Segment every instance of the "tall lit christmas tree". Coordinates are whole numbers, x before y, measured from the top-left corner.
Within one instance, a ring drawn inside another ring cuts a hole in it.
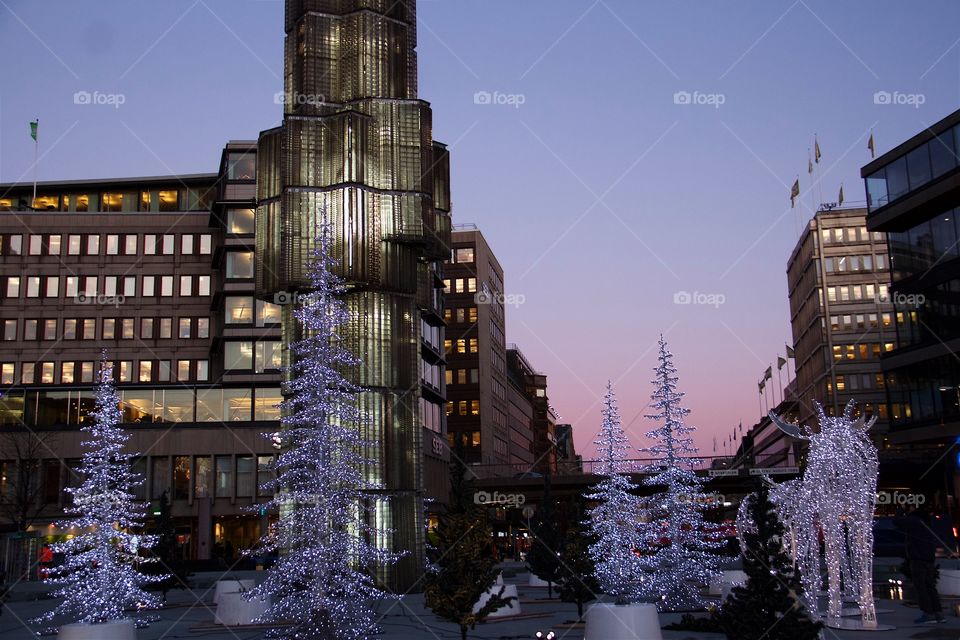
[[[361,434],[365,417],[358,406],[359,388],[344,378],[343,370],[360,365],[360,360],[343,346],[337,330],[351,319],[340,297],[344,290],[343,282],[332,272],[335,262],[331,257],[332,227],[326,222],[320,228],[309,271],[313,291],[300,297],[293,314],[301,329],[302,338],[291,345],[286,399],[281,407],[283,415],[279,439],[282,449],[275,464],[276,478],[265,486],[276,495],[265,506],[279,510],[279,519],[260,543],[257,552],[281,554],[279,559],[250,597],[270,597],[271,604],[261,621],[288,624],[277,631],[282,637],[301,639],[367,639],[376,633],[375,615],[371,602],[385,596],[371,577],[376,569],[396,560],[396,555],[383,550],[377,543],[390,533],[374,526],[376,502],[369,491],[378,488],[363,475],[370,443]]]
[[[658,427],[645,435],[657,444],[640,450],[660,460],[646,468],[649,474],[643,481],[647,486],[662,486],[667,489],[650,500],[650,520],[644,527],[645,546],[652,546],[656,549],[650,559],[654,575],[654,590],[659,596],[658,607],[670,610],[705,607],[706,603],[700,593],[700,586],[708,583],[718,566],[719,558],[716,553],[721,543],[709,539],[705,531],[703,514],[707,501],[700,480],[692,469],[699,461],[694,458],[698,451],[690,435],[696,429],[683,423],[690,411],[679,404],[685,395],[677,390],[678,376],[662,334],[659,341],[658,363],[650,405],[656,413],[644,416],[659,423]]]
[[[638,522],[641,512],[639,499],[632,493],[637,487],[628,476],[629,465],[626,454],[630,447],[622,427],[612,383],[608,382],[602,413],[603,419],[598,439],[594,443],[602,457],[595,472],[606,477],[587,498],[600,503],[589,511],[587,525],[594,542],[590,543],[589,552],[595,565],[597,581],[604,592],[614,597],[618,604],[638,602],[644,594],[644,562],[636,553],[642,542],[638,533]]]
[[[121,620],[128,609],[161,607],[160,599],[142,589],[145,585],[165,579],[166,575],[145,575],[137,569],[144,560],[138,556],[138,551],[152,547],[153,539],[130,531],[142,529],[144,520],[144,503],[135,501],[134,488],[142,483],[142,478],[131,470],[130,460],[136,455],[124,451],[129,435],[120,426],[119,398],[114,385],[112,364],[105,361],[105,354],[100,369],[91,424],[81,429],[88,434],[79,472],[83,479],[81,486],[67,489],[73,499],[73,506],[66,511],[77,518],[59,523],[61,527],[75,527],[78,532],[73,538],[52,545],[53,552],[65,554],[63,563],[53,569],[47,583],[59,586],[51,595],[64,600],[54,609],[36,620],[43,621],[62,615],[82,623],[99,623]]]

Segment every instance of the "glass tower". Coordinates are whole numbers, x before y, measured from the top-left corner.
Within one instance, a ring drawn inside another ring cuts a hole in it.
[[[355,382],[367,389],[360,400],[369,417],[367,439],[375,444],[367,476],[381,484],[390,499],[377,513],[378,525],[394,531],[381,545],[408,554],[398,565],[382,569],[381,579],[390,587],[401,592],[416,584],[423,567],[423,468],[421,403],[422,331],[440,314],[442,261],[450,254],[449,160],[444,146],[432,140],[432,114],[429,104],[417,98],[416,0],[286,0],[285,85],[283,125],[261,133],[258,145],[257,294],[270,302],[280,293],[292,294],[308,289],[305,269],[319,218],[325,214],[335,228],[334,253],[349,290],[345,298],[355,320],[345,330],[346,345],[363,359],[363,366],[352,374]],[[287,344],[299,336],[288,306],[284,315],[283,339]]]

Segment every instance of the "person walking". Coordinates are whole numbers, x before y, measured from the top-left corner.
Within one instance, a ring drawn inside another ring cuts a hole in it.
[[[935,558],[937,548],[940,544],[931,527],[930,517],[924,506],[912,508],[908,515],[898,514],[894,521],[895,526],[906,535],[906,558],[910,573],[910,578],[916,588],[919,606],[923,614],[914,621],[918,624],[930,624],[945,623],[937,587]]]

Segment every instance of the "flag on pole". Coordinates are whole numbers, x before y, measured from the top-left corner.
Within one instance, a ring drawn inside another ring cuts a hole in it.
[[[769,366],[766,370],[764,376],[764,381],[772,379],[772,366]]]
[[[739,430],[742,435],[742,421],[740,421],[739,426]]]
[[[777,365],[778,371],[782,369],[785,364],[786,366],[787,362],[788,361],[784,358],[778,355],[777,361]]]
[[[764,394],[763,393],[764,387],[764,382],[760,381],[762,382],[758,382],[758,390],[760,395]]]
[[[842,205],[844,201],[844,197],[843,186],[841,183],[838,199],[838,205]]]
[[[875,158],[875,143],[874,136],[872,130],[871,131],[867,146],[871,153],[871,158]]]
[[[35,120],[30,122],[31,136],[34,141],[38,141],[38,129],[39,121]]]
[[[813,162],[810,156],[809,147],[808,149],[808,174],[812,174],[813,172],[814,167]]]
[[[800,191],[799,179],[796,179],[794,183],[791,188],[790,198],[791,202],[791,208],[794,208],[795,204],[795,198],[799,197]]]
[[[788,345],[785,345],[786,351],[786,357],[791,358],[795,359],[795,352],[793,348]]]
[[[819,163],[821,158],[821,152],[816,134],[815,136],[814,159],[816,163]]]
[[[717,451],[717,439],[715,435],[713,438],[713,453],[716,453]]]

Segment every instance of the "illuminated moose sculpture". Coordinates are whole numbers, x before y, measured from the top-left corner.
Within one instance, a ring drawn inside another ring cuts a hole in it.
[[[771,411],[770,418],[785,434],[810,442],[803,478],[778,484],[772,483],[771,496],[792,536],[792,547],[803,585],[805,599],[812,614],[820,615],[817,598],[820,582],[821,556],[817,533],[822,530],[828,579],[827,626],[877,629],[872,587],[873,525],[878,469],[877,451],[867,434],[877,419],[853,418],[855,403],[851,399],[841,417],[828,417],[818,405],[820,428],[817,433],[808,427],[787,423]],[[840,622],[844,592],[859,603],[860,624]]]

